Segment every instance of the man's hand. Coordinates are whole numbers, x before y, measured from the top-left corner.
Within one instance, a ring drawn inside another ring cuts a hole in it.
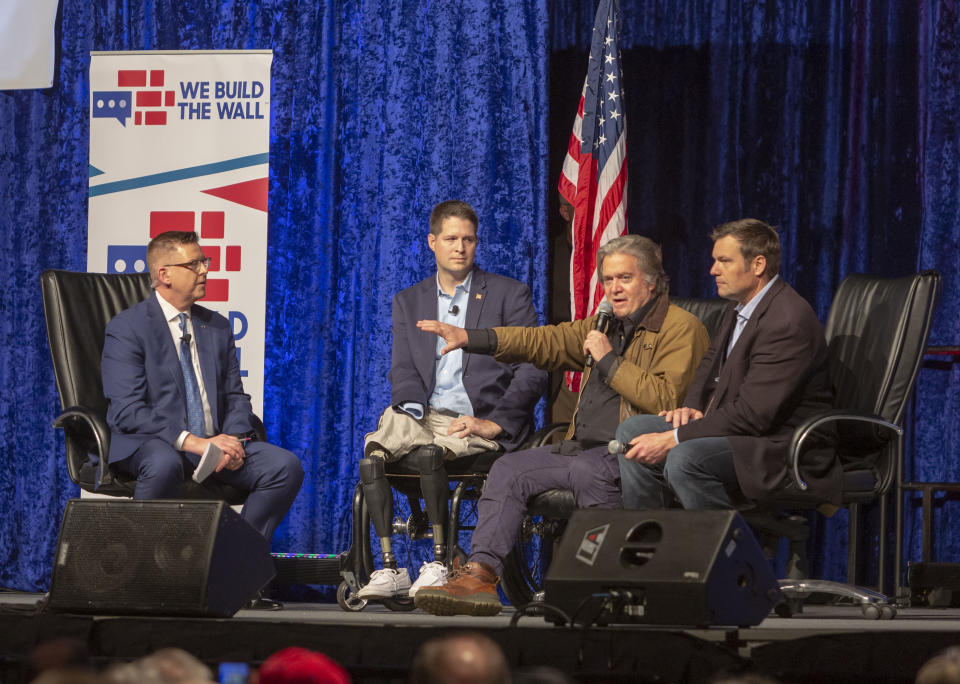
[[[608,338],[605,334],[597,330],[591,330],[587,335],[583,344],[583,350],[585,355],[589,354],[596,363],[613,350]]]
[[[667,423],[672,423],[673,427],[677,428],[691,421],[699,419],[703,417],[703,413],[698,410],[686,407],[676,409],[667,411],[661,411],[658,415],[664,418]]]
[[[661,463],[666,457],[669,450],[675,446],[676,442],[672,431],[658,433],[651,433],[639,435],[630,441],[632,447],[623,455],[626,459],[650,465]]]
[[[445,340],[446,346],[442,349],[441,354],[445,354],[466,347],[468,340],[466,330],[458,327],[435,320],[421,320],[417,322],[417,326],[420,330],[437,334]]]
[[[462,415],[452,421],[449,427],[447,434],[458,438],[464,438],[471,435],[476,435],[489,440],[493,440],[502,433],[502,428],[495,422],[466,415]]]
[[[182,450],[198,455],[202,455],[208,443],[213,443],[221,449],[223,453],[222,457],[214,472],[219,472],[224,469],[231,470],[237,470],[243,467],[245,456],[242,442],[234,436],[225,434],[219,434],[209,438],[203,438],[190,434],[185,439],[182,446]]]

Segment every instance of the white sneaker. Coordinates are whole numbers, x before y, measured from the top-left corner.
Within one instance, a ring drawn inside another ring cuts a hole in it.
[[[446,567],[442,562],[436,561],[423,564],[418,578],[410,588],[408,594],[411,598],[422,588],[441,586],[446,583],[448,571]]]
[[[368,584],[359,590],[356,594],[357,598],[366,600],[373,599],[391,598],[399,596],[406,596],[411,584],[410,578],[406,568],[397,570],[387,568],[374,571]]]

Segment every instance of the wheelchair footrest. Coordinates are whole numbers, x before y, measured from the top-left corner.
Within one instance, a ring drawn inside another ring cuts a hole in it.
[[[346,567],[347,552],[337,554],[287,553],[272,553],[276,571],[275,584],[300,584],[339,585],[342,579],[341,571]]]

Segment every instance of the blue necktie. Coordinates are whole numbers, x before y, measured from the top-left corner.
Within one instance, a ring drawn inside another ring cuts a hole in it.
[[[199,387],[192,363],[192,354],[189,340],[186,336],[186,313],[179,313],[179,323],[182,336],[180,343],[180,363],[186,389],[187,421],[187,428],[190,433],[200,437],[206,437],[203,408]]]

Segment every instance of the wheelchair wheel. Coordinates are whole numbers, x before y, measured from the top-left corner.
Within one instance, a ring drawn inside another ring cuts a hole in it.
[[[513,606],[518,607],[533,601],[538,593],[543,590],[545,576],[551,561],[555,543],[559,538],[563,525],[563,521],[526,516],[513,548],[505,560],[501,583],[502,591]]]
[[[359,598],[351,592],[349,585],[346,581],[342,581],[338,587],[337,592],[337,603],[343,610],[351,612],[359,612],[367,605],[367,601]]]

